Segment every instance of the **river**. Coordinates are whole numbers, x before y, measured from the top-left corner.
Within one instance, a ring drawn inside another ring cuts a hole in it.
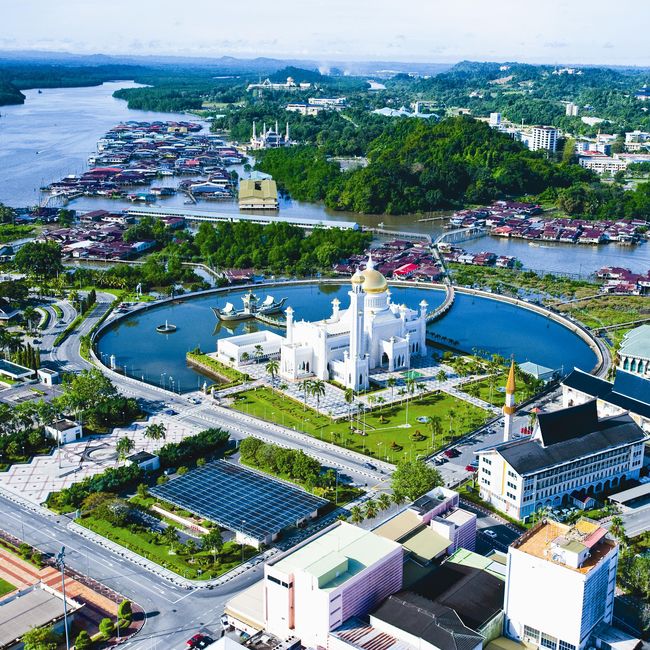
[[[115,89],[140,87],[131,81],[116,81],[93,87],[35,90],[23,91],[27,98],[23,105],[0,107],[0,202],[16,207],[40,204],[44,199],[38,188],[68,174],[82,172],[88,168],[87,157],[96,150],[97,140],[109,129],[121,121],[134,120],[198,120],[193,115],[130,110],[125,101],[111,97]],[[638,272],[646,272],[650,267],[650,246],[627,247],[614,244],[595,246],[549,245],[534,247],[523,241],[485,237],[460,244],[469,251],[489,250],[504,255],[511,255],[522,261],[525,267],[536,271],[567,272],[587,276],[603,266],[623,266]],[[441,222],[419,222],[420,215],[363,215],[333,211],[320,204],[309,204],[283,199],[279,210],[282,215],[356,222],[370,227],[382,223],[389,229],[426,233],[435,236],[441,232]],[[84,197],[69,204],[76,209],[119,209],[130,206],[130,202]],[[236,201],[228,202],[201,202],[201,208],[223,213],[238,214]],[[183,206],[184,197],[178,196],[165,200],[165,205]],[[178,179],[168,179],[164,183],[175,185]]]
[[[224,323],[218,322],[209,307],[223,307],[228,300],[240,309],[243,290],[237,290],[225,295],[210,295],[164,305],[122,319],[100,337],[97,348],[104,363],[108,364],[112,355],[117,366],[131,376],[153,384],[168,383],[172,376],[176,391],[196,390],[205,379],[185,364],[185,353],[199,347],[205,352],[215,351],[218,338],[269,328],[254,321]],[[595,356],[586,343],[565,327],[535,312],[493,299],[457,294],[454,306],[443,318],[428,327],[431,332],[458,341],[459,348],[469,351],[476,349],[515,358],[519,362],[530,361],[555,369],[568,371],[575,366],[589,372],[595,364]],[[256,293],[262,300],[269,292],[277,299],[285,297],[295,311],[295,320],[317,320],[331,315],[331,300],[338,298],[343,309],[349,305],[349,283],[317,285],[279,286],[267,289],[259,287]],[[415,308],[424,298],[432,309],[444,300],[444,292],[421,287],[392,287],[392,301]],[[156,333],[155,328],[166,321],[177,326],[176,333],[165,335]]]

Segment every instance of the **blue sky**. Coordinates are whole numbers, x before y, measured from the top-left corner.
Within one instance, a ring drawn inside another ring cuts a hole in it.
[[[35,49],[87,53],[192,55],[201,56],[272,56],[316,59],[324,62],[354,60],[382,60],[451,62],[463,59],[482,60],[650,65],[650,50],[645,44],[642,27],[650,24],[650,2],[646,0],[563,0],[330,0],[249,0],[245,3],[226,0],[194,0],[187,2],[160,0],[3,0],[0,27],[0,49]]]

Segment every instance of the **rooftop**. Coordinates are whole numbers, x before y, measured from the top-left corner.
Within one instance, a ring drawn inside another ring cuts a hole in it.
[[[638,327],[627,333],[622,340],[619,352],[620,356],[626,356],[650,358],[650,325],[646,324]]]
[[[412,650],[414,647],[404,641],[396,639],[395,637],[380,630],[357,618],[351,618],[334,631],[330,633],[332,636],[345,642],[345,643],[361,650]]]
[[[397,543],[344,522],[340,522],[321,534],[316,536],[297,549],[289,552],[270,565],[275,570],[288,574],[300,571],[308,573],[318,580],[319,589],[333,589],[360,572],[378,562],[401,546]]]
[[[429,600],[417,594],[410,592],[401,592],[389,597],[371,616],[416,637],[424,640],[440,650],[472,650],[483,641],[483,637],[479,634],[466,626],[455,611],[449,607]]]
[[[599,524],[583,517],[572,526],[547,519],[543,520],[513,543],[512,547],[528,554],[553,563],[560,564],[565,567],[583,574],[587,574],[599,563],[602,558],[613,549],[616,544],[606,538],[607,530],[599,526]],[[578,555],[588,550],[584,560],[576,567],[566,564],[561,555],[556,554],[554,550],[559,548]]]
[[[48,426],[59,431],[65,431],[79,426],[79,424],[71,420],[63,418],[57,421]]]

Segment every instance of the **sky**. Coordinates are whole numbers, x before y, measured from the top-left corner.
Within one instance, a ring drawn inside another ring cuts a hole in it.
[[[164,0],[0,0],[3,15],[0,24],[0,50],[42,50],[90,54],[164,54],[168,55],[303,58],[324,62],[385,60],[390,61],[453,62],[464,59],[475,60],[628,65],[650,65],[650,52],[642,32],[633,27],[650,25],[650,1],[639,0],[551,0],[249,0],[237,3],[231,0],[194,0],[187,2]]]

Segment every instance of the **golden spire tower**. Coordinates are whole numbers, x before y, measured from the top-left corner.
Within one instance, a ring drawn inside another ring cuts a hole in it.
[[[515,363],[513,358],[511,364],[505,390],[505,403],[503,408],[504,420],[504,443],[511,439],[514,414],[516,409],[515,404],[515,394],[516,390],[515,373]]]

